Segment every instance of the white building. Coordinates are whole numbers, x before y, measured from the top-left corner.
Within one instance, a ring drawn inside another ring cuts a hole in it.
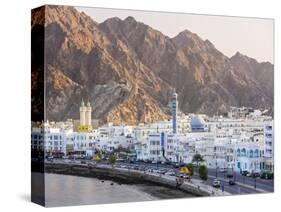
[[[273,125],[273,121],[266,121],[264,124],[264,144],[265,148],[264,151],[265,165],[265,169],[268,170],[273,171],[274,169],[274,136]]]
[[[166,134],[168,133],[160,132],[162,133],[153,133],[149,134],[147,140],[142,142],[138,142],[135,146],[135,148],[137,155],[137,159],[142,160],[148,160],[162,162],[166,162],[166,161],[179,163],[180,162],[184,163],[184,155],[187,145],[186,146],[183,140],[187,138],[184,136],[171,133]]]
[[[255,173],[259,172],[264,169],[264,147],[263,134],[259,133],[249,138],[246,138],[235,144],[235,169],[238,171],[242,171],[255,172]]]
[[[204,163],[210,168],[232,168],[238,171],[258,172],[262,170],[273,170],[274,166],[274,139],[273,122],[271,118],[262,115],[260,111],[256,110],[251,111],[249,108],[234,108],[227,118],[215,116],[211,118],[203,114],[199,115],[177,115],[177,100],[174,94],[173,101],[174,103],[172,109],[173,119],[146,124],[140,124],[136,126],[129,126],[123,125],[115,126],[111,123],[94,130],[91,127],[91,108],[89,102],[86,107],[82,101],[80,111],[80,127],[77,132],[73,132],[73,124],[71,119],[65,122],[48,122],[41,124],[35,124],[32,129],[32,149],[43,150],[48,154],[53,155],[57,154],[62,155],[66,155],[70,153],[76,153],[85,154],[90,157],[98,150],[109,152],[119,148],[134,150],[138,160],[165,161],[180,163],[192,163],[193,155],[198,154],[203,155]]]
[[[31,139],[32,149],[37,149],[44,150],[46,154],[61,154],[66,155],[67,153],[67,141],[72,137],[73,129],[72,131],[73,126],[71,122],[67,122],[63,123],[62,122],[56,123],[50,123],[47,121],[48,122],[44,123],[39,126],[33,127],[32,130]]]

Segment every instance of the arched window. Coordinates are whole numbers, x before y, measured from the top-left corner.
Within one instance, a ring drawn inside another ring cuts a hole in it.
[[[246,149],[244,147],[241,152],[241,156],[246,156]]]
[[[259,157],[259,150],[257,148],[254,153],[254,157],[257,158]]]
[[[249,155],[250,158],[253,158],[253,150],[250,150]]]
[[[237,149],[237,157],[240,157],[241,156],[241,152],[240,149]]]

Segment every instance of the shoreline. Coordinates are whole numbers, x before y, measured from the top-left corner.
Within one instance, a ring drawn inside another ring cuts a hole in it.
[[[188,197],[211,196],[208,192],[201,190],[196,187],[184,184],[179,187],[176,186],[176,182],[172,180],[166,179],[165,177],[152,175],[145,173],[132,170],[121,170],[121,169],[96,166],[89,166],[81,164],[69,164],[49,163],[45,163],[44,170],[45,173],[78,176],[82,177],[95,178],[101,180],[105,180],[112,181],[120,185],[122,184],[139,186],[139,184],[149,189],[148,190],[149,195],[154,192],[153,189],[149,190],[154,186],[166,187],[166,191],[177,192],[181,192],[187,196]],[[176,198],[181,198],[179,197],[167,196],[166,199]],[[162,195],[158,195],[162,200],[166,198]],[[183,199],[186,196],[182,195]],[[148,192],[145,189],[144,192]]]
[[[136,184],[133,184],[121,183],[117,178],[113,179],[100,179],[93,177],[89,177],[74,175],[66,174],[68,175],[55,173],[46,172],[47,175],[64,176],[92,179],[97,180],[106,186],[110,185],[114,187],[119,186],[117,187],[124,186],[128,186],[135,191],[145,193],[148,199],[143,201],[163,200],[168,199],[188,198],[192,198],[199,197],[182,190],[165,186],[163,185],[147,182],[140,183]],[[48,176],[45,177],[48,178]]]

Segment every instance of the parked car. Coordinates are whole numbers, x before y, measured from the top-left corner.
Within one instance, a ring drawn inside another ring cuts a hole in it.
[[[229,180],[229,185],[236,185],[236,182],[232,179]]]
[[[233,173],[227,173],[226,177],[229,178],[233,178]]]
[[[175,168],[179,168],[180,166],[180,164],[178,163],[176,163],[172,166]]]
[[[246,175],[249,177],[254,177],[252,178],[260,177],[260,174],[256,172],[253,172]]]
[[[245,170],[240,172],[242,173],[241,174],[245,176],[247,176],[247,175],[249,172]]]
[[[175,173],[173,171],[169,171],[164,174],[170,176],[175,176]]]
[[[212,184],[213,186],[214,187],[219,188],[221,184],[221,183],[218,179],[214,179]]]
[[[47,158],[48,163],[49,162],[53,162],[53,159],[49,158]]]
[[[165,174],[166,172],[166,170],[159,170],[158,173],[161,174]]]
[[[179,177],[182,178],[186,179],[190,179],[190,175],[182,174],[181,173]]]
[[[224,173],[228,172],[227,171],[227,168],[223,168],[223,167],[219,169],[219,172]]]
[[[246,175],[247,177],[251,177],[252,175],[253,174],[248,172]]]

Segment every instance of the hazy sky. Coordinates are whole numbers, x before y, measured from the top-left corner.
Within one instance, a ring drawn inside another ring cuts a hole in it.
[[[106,19],[112,17],[117,17],[124,19],[129,16],[133,17],[138,21],[142,22],[170,37],[174,37],[180,32],[186,29],[199,35],[203,39],[209,39],[215,46],[219,50],[229,57],[233,56],[237,51],[250,57],[254,58],[260,62],[265,61],[273,62],[274,58],[273,37],[274,24],[272,19],[248,18],[227,17],[223,16],[198,15],[177,13],[155,12],[110,9],[78,7],[76,8],[80,11],[84,11],[88,15],[92,17],[96,22],[101,23]]]

